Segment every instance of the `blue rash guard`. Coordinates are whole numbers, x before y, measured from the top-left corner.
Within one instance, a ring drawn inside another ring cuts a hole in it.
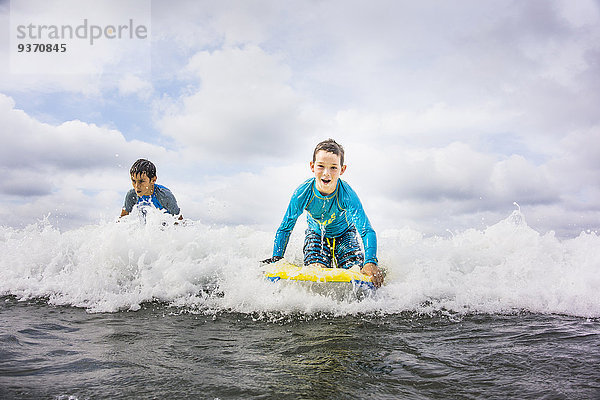
[[[131,213],[134,205],[138,204],[142,206],[153,206],[158,209],[167,211],[169,214],[176,215],[180,214],[180,209],[174,196],[170,190],[162,185],[154,184],[153,194],[149,196],[142,196],[138,197],[134,189],[129,190],[125,198],[123,209],[129,213]]]
[[[362,239],[365,252],[365,263],[372,263],[377,264],[376,254],[377,250],[377,242],[376,235],[364,211],[361,203],[357,195],[349,184],[339,179],[335,190],[331,195],[324,196],[316,189],[316,178],[310,178],[298,187],[293,194],[282,222],[276,234],[273,255],[275,257],[283,257],[292,231],[299,216],[306,210],[309,229],[321,235],[322,228],[325,229],[324,236],[332,239],[341,235],[354,225]]]

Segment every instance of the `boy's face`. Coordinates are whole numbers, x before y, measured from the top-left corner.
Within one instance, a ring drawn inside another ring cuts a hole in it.
[[[150,180],[145,173],[138,173],[131,176],[132,184],[136,192],[137,196],[145,196],[152,195],[154,188],[154,184],[158,177],[154,177]]]
[[[317,190],[324,195],[329,195],[335,191],[339,177],[345,172],[346,165],[342,166],[340,160],[340,156],[324,150],[319,150],[315,156],[315,161],[310,163],[311,171],[315,174]]]

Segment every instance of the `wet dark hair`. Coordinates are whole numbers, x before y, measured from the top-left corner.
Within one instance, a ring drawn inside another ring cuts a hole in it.
[[[321,150],[335,154],[340,157],[340,163],[342,167],[344,164],[344,148],[333,139],[330,138],[317,144],[313,153],[313,157],[312,161],[315,162],[317,152]]]
[[[134,175],[140,173],[145,173],[148,178],[151,179],[156,176],[156,168],[153,163],[146,159],[138,159],[132,166],[130,170],[130,175]]]

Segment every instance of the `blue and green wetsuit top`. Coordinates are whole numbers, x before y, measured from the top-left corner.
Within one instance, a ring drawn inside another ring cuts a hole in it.
[[[310,178],[298,187],[293,194],[282,222],[276,233],[273,253],[273,257],[283,257],[292,231],[298,218],[306,209],[308,213],[307,218],[309,229],[320,234],[324,230],[324,236],[330,238],[338,237],[346,231],[353,225],[361,236],[365,252],[365,263],[376,263],[377,244],[376,233],[372,228],[358,197],[349,184],[339,179],[336,190],[330,195],[324,196],[316,189],[316,178]]]
[[[170,214],[177,215],[180,213],[180,209],[172,192],[167,188],[161,185],[154,184],[153,194],[149,196],[138,196],[134,189],[131,189],[126,195],[123,208],[130,214],[135,204],[142,206],[152,206],[160,210],[164,210]]]

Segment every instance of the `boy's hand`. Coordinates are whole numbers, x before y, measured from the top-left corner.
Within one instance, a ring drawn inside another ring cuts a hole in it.
[[[372,282],[375,286],[376,287],[381,287],[382,284],[384,279],[384,276],[381,270],[373,263],[366,263],[361,270],[361,273],[372,276]]]

